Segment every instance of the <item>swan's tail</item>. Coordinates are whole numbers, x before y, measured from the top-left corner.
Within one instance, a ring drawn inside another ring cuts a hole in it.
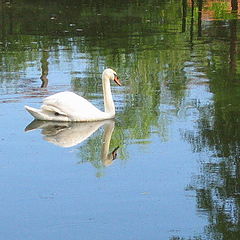
[[[34,108],[27,106],[25,106],[25,109],[36,119],[41,120],[45,120],[44,116],[41,111],[42,110]]]
[[[34,118],[38,120],[55,121],[70,121],[68,117],[65,115],[59,113],[55,111],[57,109],[49,107],[43,105],[41,108],[42,109],[38,109],[27,106],[25,106],[25,108]]]

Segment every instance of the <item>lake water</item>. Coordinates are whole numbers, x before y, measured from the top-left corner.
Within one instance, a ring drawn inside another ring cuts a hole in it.
[[[236,6],[237,1],[166,0],[156,1],[56,1],[52,0],[46,1],[3,1],[0,6],[0,154],[1,158],[0,165],[0,238],[11,240],[25,239],[92,240],[108,239],[123,240],[168,239],[172,240],[207,239],[238,239],[240,235],[240,135],[239,131],[240,117],[239,105],[240,99],[239,15]],[[24,110],[24,105],[39,107],[44,97],[61,91],[70,90],[84,97],[103,110],[101,74],[106,67],[114,68],[124,86],[111,85],[116,108],[116,119],[111,121],[88,123],[32,122],[33,118]]]

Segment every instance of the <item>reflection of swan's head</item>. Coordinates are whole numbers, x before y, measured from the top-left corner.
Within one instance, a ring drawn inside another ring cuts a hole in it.
[[[117,75],[117,73],[113,70],[109,68],[108,68],[104,70],[102,74],[102,79],[109,79],[115,81],[117,85],[121,86],[121,83]]]
[[[119,145],[118,147],[116,147],[113,151],[109,153],[105,156],[104,157],[102,153],[102,157],[103,165],[106,166],[106,167],[111,165],[116,158],[117,156],[117,150],[119,149]]]

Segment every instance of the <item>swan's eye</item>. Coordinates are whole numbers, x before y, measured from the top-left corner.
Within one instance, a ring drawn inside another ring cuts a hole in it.
[[[114,80],[118,79],[117,80],[119,79],[117,75],[117,74],[114,73]]]

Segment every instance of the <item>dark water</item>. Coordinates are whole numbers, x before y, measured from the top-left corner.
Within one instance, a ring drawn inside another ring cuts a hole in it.
[[[239,131],[240,117],[239,105],[240,97],[239,21],[236,1],[189,1],[185,0],[139,1],[54,1],[2,0],[0,6],[0,121],[1,125],[0,146],[0,220],[0,239],[130,239],[230,239],[238,239],[240,235],[239,223],[240,213],[240,166],[239,157],[240,135]],[[117,114],[114,121],[85,124],[33,122],[31,117],[24,109],[24,105],[39,107],[43,98],[59,91],[71,90],[89,99],[99,108],[103,109],[101,73],[106,66],[115,69],[123,83],[122,87],[112,86]]]

